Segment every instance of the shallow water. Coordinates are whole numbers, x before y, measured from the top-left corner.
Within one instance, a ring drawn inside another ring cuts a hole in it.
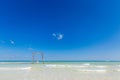
[[[115,80],[120,80],[120,62],[45,62],[45,64],[40,63],[38,64],[33,64],[30,62],[0,62],[0,79],[3,80]]]

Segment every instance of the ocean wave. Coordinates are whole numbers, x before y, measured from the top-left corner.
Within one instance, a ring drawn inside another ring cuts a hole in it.
[[[88,66],[76,65],[68,65],[65,67],[72,68],[84,68]]]
[[[78,71],[83,72],[106,72],[108,70],[102,69],[103,70],[99,69],[94,70],[86,69],[78,69]]]
[[[117,67],[120,67],[120,65],[117,65]]]
[[[120,69],[116,69],[116,71],[120,72]]]
[[[102,68],[107,68],[107,66],[103,66],[101,65],[99,66],[93,66],[91,67]]]
[[[0,67],[0,70],[31,70],[31,67],[20,67],[16,68],[6,67]]]
[[[50,64],[52,65],[46,65],[46,67],[53,68],[90,68],[88,67],[93,68],[107,68],[107,66],[101,66],[103,65],[96,66],[90,65],[92,66],[80,65],[58,65],[52,64],[54,65]]]
[[[90,66],[92,64],[88,63],[84,63],[83,65],[86,66]]]
[[[63,65],[46,65],[46,67],[51,68],[65,68],[67,66]]]
[[[51,68],[83,68],[87,66],[77,65],[46,65],[46,67]]]

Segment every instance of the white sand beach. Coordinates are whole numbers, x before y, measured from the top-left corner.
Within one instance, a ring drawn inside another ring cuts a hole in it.
[[[17,66],[15,65],[11,67],[11,66],[4,67],[0,67],[0,80],[120,80],[120,70],[119,65],[110,66],[106,65],[102,66],[104,65],[79,65],[73,64],[75,65],[65,64],[43,64],[45,65],[37,64],[31,64],[23,66],[23,64],[19,66],[18,67],[18,63]]]

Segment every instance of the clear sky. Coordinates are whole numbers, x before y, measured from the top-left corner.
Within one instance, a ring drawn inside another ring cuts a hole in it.
[[[41,51],[45,53],[45,56],[46,60],[120,60],[120,1],[118,0],[0,0],[0,60],[7,60],[12,59],[10,60],[19,59],[27,60],[31,59],[31,52],[37,51]]]

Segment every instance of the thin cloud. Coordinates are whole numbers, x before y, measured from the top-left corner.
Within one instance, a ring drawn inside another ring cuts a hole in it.
[[[10,40],[10,43],[13,45],[16,43],[12,40]]]
[[[51,34],[55,37],[56,37],[56,34],[55,33]]]
[[[63,38],[63,34],[59,33],[55,34],[57,33],[53,33],[52,36],[59,40],[62,40]]]
[[[63,39],[63,34],[59,34],[57,38],[59,40]]]

